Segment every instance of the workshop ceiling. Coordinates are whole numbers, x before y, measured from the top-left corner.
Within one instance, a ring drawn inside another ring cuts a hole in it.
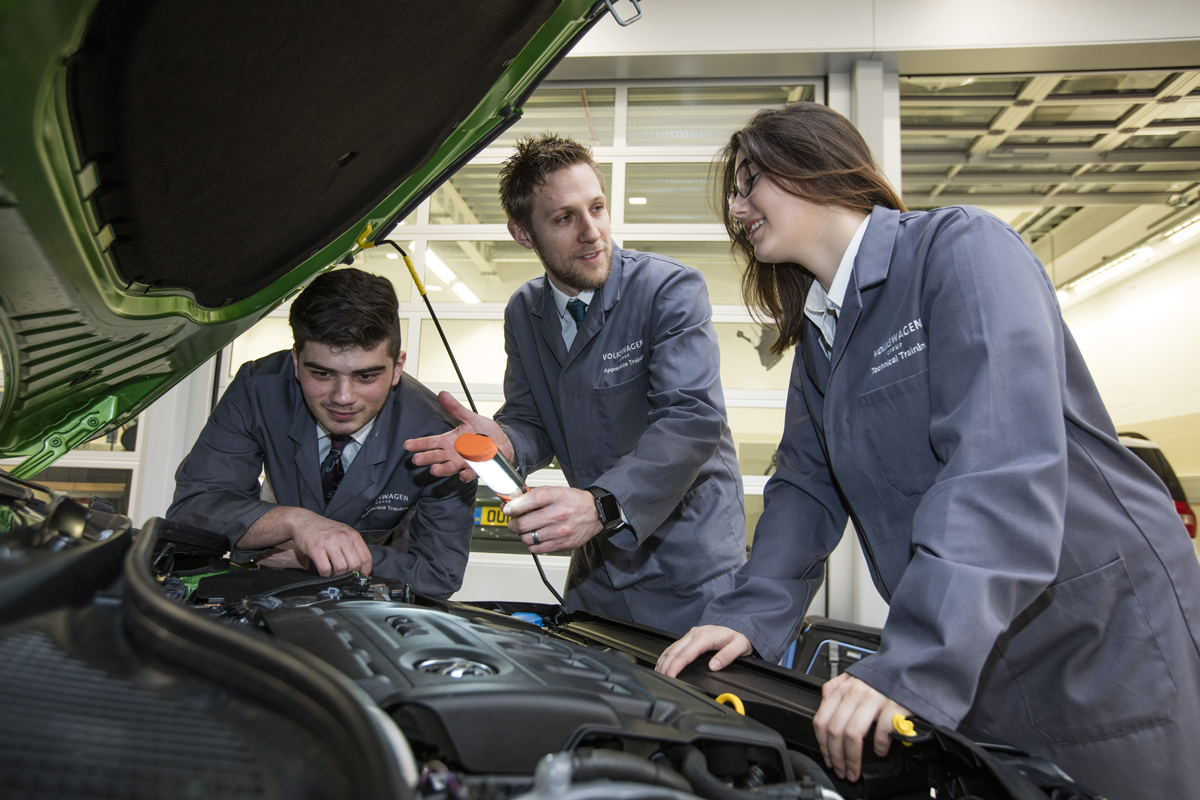
[[[900,78],[903,190],[906,203],[915,209],[960,204],[980,205],[1007,220],[1030,242],[1059,286],[1200,212],[1200,69],[1139,71],[1006,75],[904,76]]]

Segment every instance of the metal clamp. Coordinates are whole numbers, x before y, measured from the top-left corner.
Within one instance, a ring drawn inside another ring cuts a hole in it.
[[[623,27],[628,26],[642,17],[642,12],[638,0],[628,0],[633,6],[635,11],[635,15],[627,19],[622,19],[614,7],[615,0],[604,0],[604,1],[617,24]]]

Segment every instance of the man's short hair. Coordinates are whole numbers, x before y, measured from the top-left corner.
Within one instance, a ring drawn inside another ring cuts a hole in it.
[[[537,189],[546,184],[549,176],[561,169],[583,163],[588,164],[597,175],[603,192],[605,181],[594,161],[591,150],[578,142],[552,134],[546,133],[536,137],[530,136],[516,142],[516,153],[506,160],[500,172],[499,197],[507,216],[526,230],[530,230],[533,206]]]
[[[401,338],[398,311],[398,299],[392,283],[385,278],[352,268],[336,270],[319,275],[293,301],[289,316],[297,354],[309,341],[325,345],[333,349],[356,348],[370,351],[386,340],[389,357],[397,359],[401,350]]]

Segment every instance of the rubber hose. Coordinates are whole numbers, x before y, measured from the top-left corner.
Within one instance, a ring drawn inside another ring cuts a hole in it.
[[[815,760],[797,751],[787,750],[787,756],[797,780],[806,777],[810,778],[816,785],[827,789],[836,792],[836,788],[828,774]]]
[[[599,749],[573,755],[573,782],[580,783],[602,778],[618,781],[635,782],[660,786],[688,793],[693,793],[692,784],[684,777],[673,770],[642,757],[620,751]]]
[[[687,746],[684,751],[681,767],[682,774],[691,783],[694,793],[706,800],[747,800],[757,795],[749,791],[737,789],[726,784],[708,771],[706,758],[700,750],[693,746]]]

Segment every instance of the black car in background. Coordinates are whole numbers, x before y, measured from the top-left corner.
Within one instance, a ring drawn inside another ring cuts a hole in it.
[[[1197,533],[1197,520],[1196,515],[1176,474],[1159,446],[1140,433],[1122,432],[1119,436],[1119,441],[1147,464],[1164,483],[1175,505],[1176,510],[1189,536],[1195,540]]]

